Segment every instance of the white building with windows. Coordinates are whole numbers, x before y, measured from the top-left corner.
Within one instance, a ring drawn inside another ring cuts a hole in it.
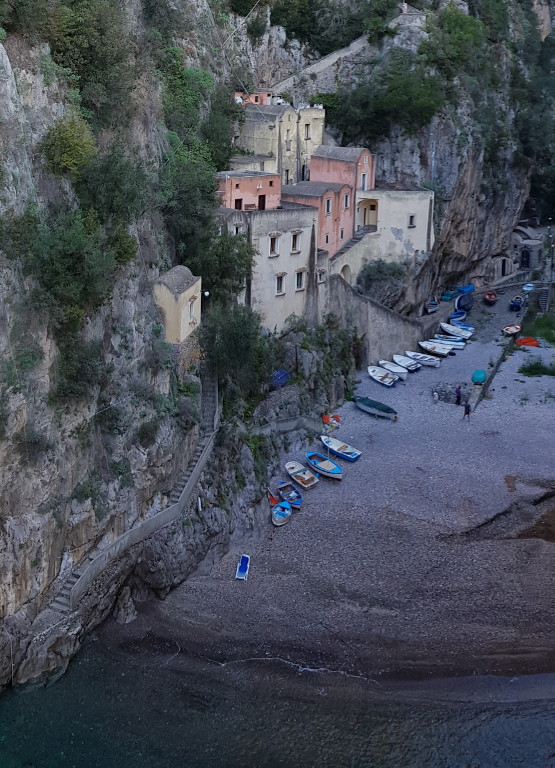
[[[316,275],[315,258],[318,211],[314,207],[281,200],[281,179],[274,174],[257,171],[249,172],[244,170],[218,173],[219,193],[224,204],[217,213],[220,229],[234,235],[245,234],[257,251],[252,277],[237,300],[249,305],[260,315],[263,326],[273,331],[281,331],[291,313],[301,316],[306,313],[311,286],[316,291]]]

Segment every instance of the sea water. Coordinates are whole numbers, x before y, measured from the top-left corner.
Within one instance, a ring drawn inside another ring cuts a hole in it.
[[[279,664],[203,669],[180,663],[181,649],[160,649],[155,654],[135,651],[115,654],[92,638],[63,677],[46,688],[9,691],[0,698],[0,768],[236,768],[357,767],[376,768],[555,768],[555,695],[550,698],[552,680],[546,676],[531,693],[525,679],[486,679],[388,688],[383,682],[344,679],[338,688],[325,673],[279,670]]]

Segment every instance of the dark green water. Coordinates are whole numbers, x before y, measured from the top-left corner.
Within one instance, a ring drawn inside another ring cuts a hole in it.
[[[174,649],[147,656],[134,652],[113,654],[91,640],[63,678],[46,688],[7,693],[0,700],[0,768],[158,768],[259,767],[334,766],[380,768],[555,768],[555,701],[550,699],[522,700],[517,703],[465,703],[439,700],[447,689],[427,690],[420,696],[416,685],[404,699],[371,683],[345,680],[331,691],[327,676],[243,667],[192,670],[180,665]],[[511,683],[484,682],[479,697],[506,696]],[[466,681],[460,690],[463,698],[473,693],[473,681]],[[548,677],[540,685],[544,695],[550,684]]]

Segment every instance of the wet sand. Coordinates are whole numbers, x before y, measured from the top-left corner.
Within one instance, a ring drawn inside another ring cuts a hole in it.
[[[297,674],[301,669],[331,670],[360,679],[377,681],[459,675],[513,675],[555,671],[554,544],[534,536],[518,537],[544,515],[554,514],[555,498],[534,506],[534,502],[555,486],[554,445],[555,411],[555,378],[525,379],[517,369],[532,354],[551,361],[555,348],[518,352],[502,364],[487,396],[464,422],[462,408],[432,398],[433,391],[453,392],[458,382],[471,389],[470,378],[475,368],[489,369],[502,352],[500,327],[515,316],[498,306],[489,312],[477,305],[469,319],[478,326],[477,339],[436,369],[424,368],[390,391],[363,375],[357,392],[393,405],[400,415],[396,423],[367,416],[348,403],[338,410],[342,421],[337,436],[364,451],[356,464],[342,463],[345,478],[341,482],[325,479],[305,494],[305,504],[285,527],[273,529],[267,506],[261,506],[258,535],[237,533],[224,559],[207,563],[163,601],[141,604],[137,621],[121,628],[110,620],[99,633],[104,645],[115,650],[141,652],[161,646],[176,650],[172,664],[256,664],[262,669],[276,664]],[[233,579],[240,554],[252,555],[248,582]],[[282,458],[303,460],[302,451]]]

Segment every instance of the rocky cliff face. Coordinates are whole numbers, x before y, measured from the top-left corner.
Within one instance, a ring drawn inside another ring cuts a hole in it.
[[[199,430],[194,417],[185,424],[178,416],[160,341],[160,319],[152,297],[152,283],[168,265],[171,243],[159,215],[149,212],[132,225],[139,244],[136,260],[118,271],[110,303],[85,319],[84,339],[102,344],[104,373],[95,391],[79,401],[55,406],[49,398],[58,360],[58,348],[39,314],[29,311],[31,284],[19,265],[0,250],[0,351],[2,358],[0,469],[0,683],[23,681],[64,666],[85,633],[106,615],[134,566],[133,593],[162,594],[189,574],[205,556],[217,556],[232,534],[241,535],[255,528],[262,510],[257,494],[256,453],[239,440],[218,453],[212,473],[201,482],[202,513],[169,526],[145,545],[137,546],[106,571],[83,602],[78,616],[68,621],[46,607],[58,580],[88,554],[167,504],[169,492],[187,464]],[[528,193],[527,172],[512,168],[507,148],[504,184],[494,187],[484,168],[482,155],[467,138],[470,125],[463,106],[455,114],[441,116],[417,137],[407,138],[396,133],[376,147],[380,182],[401,184],[433,181],[441,217],[435,252],[426,262],[414,262],[407,291],[395,307],[408,311],[427,297],[440,280],[448,283],[475,270],[486,271],[488,260],[507,249],[510,233]],[[44,78],[45,48],[11,34],[0,47],[0,213],[21,214],[30,201],[42,205],[75,202],[71,184],[46,173],[37,147],[42,136],[67,107],[65,88],[56,78]],[[251,45],[242,20],[231,17],[225,30],[218,26],[208,5],[200,0],[189,9],[197,21],[188,38],[177,41],[192,65],[209,66],[222,79],[240,74],[241,84],[266,89],[314,62],[306,47],[287,42],[282,28],[267,28],[258,43]],[[160,84],[145,70],[136,86],[137,107],[128,131],[141,156],[157,164],[166,145],[165,129],[160,125]],[[24,373],[14,350],[16,340],[28,336],[40,350],[39,360]],[[345,382],[336,377],[316,399],[322,407],[341,398]],[[128,3],[128,20],[138,40],[143,33],[139,3]],[[316,381],[318,368],[301,347],[300,369]],[[178,360],[189,373],[182,380],[198,385],[194,359]],[[258,460],[271,466],[285,438],[281,439]],[[188,411],[194,414],[200,404],[191,396]],[[226,489],[235,496],[233,507],[222,496]],[[143,438],[138,435],[140,426],[154,425]],[[549,22],[546,6],[541,6],[546,29]],[[290,366],[294,365],[294,346],[288,350]],[[412,30],[407,44],[414,45]]]

